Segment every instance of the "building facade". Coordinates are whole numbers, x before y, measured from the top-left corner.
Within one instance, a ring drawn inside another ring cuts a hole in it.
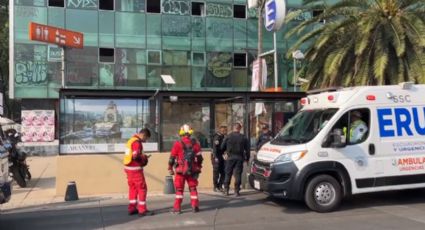
[[[26,0],[10,0],[11,33],[10,38],[10,98],[22,99],[22,110],[55,110],[55,139],[59,140],[62,154],[81,153],[118,152],[122,150],[124,141],[141,128],[148,128],[154,133],[149,148],[154,151],[167,150],[177,138],[177,131],[182,123],[189,123],[195,128],[196,136],[204,148],[210,147],[210,138],[217,126],[237,122],[244,123],[244,132],[250,137],[252,145],[261,124],[270,124],[276,133],[298,108],[298,100],[302,93],[293,92],[292,78],[293,60],[285,58],[285,53],[294,41],[283,39],[285,30],[294,25],[287,25],[277,33],[278,65],[278,84],[284,91],[280,93],[251,93],[252,64],[257,54],[258,18],[255,11],[247,9],[246,0]],[[30,21],[84,33],[84,49],[66,49],[64,53],[64,68],[62,68],[62,48],[28,40],[28,25]],[[273,55],[265,57],[267,64],[267,87],[274,87],[274,68]],[[273,34],[264,30],[263,45],[265,51],[273,49]],[[160,75],[171,75],[177,84],[170,86],[163,82]],[[301,6],[301,0],[288,0],[289,11]],[[310,16],[305,15],[298,20],[304,20]]]

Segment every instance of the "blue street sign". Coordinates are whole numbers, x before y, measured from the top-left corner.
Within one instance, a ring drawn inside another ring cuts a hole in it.
[[[276,31],[280,29],[283,25],[285,19],[286,13],[286,1],[284,0],[268,0],[265,5],[265,16],[264,14],[265,22],[265,26],[268,31]]]

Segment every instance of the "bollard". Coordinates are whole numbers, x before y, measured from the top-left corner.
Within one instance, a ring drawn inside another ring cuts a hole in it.
[[[79,199],[78,195],[77,188],[75,181],[72,181],[68,183],[65,196],[65,201],[75,201]]]
[[[173,178],[172,176],[166,176],[165,179],[165,181],[164,194],[175,194],[175,189],[174,185]]]

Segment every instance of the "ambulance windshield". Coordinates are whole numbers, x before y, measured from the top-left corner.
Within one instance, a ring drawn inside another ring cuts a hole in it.
[[[271,142],[271,144],[280,145],[287,145],[300,144],[305,143],[313,139],[319,132],[328,122],[337,111],[339,109],[334,108],[330,109],[304,110],[297,113],[282,129],[278,134]]]

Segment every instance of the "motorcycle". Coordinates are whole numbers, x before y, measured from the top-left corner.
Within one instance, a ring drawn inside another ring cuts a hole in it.
[[[22,142],[20,134],[14,129],[9,129],[5,131],[4,130],[3,145],[9,153],[9,172],[14,180],[16,181],[19,186],[23,188],[27,186],[27,181],[31,180],[31,175],[28,164],[26,162],[27,154],[24,152],[19,150],[18,146],[17,146],[19,142]]]

